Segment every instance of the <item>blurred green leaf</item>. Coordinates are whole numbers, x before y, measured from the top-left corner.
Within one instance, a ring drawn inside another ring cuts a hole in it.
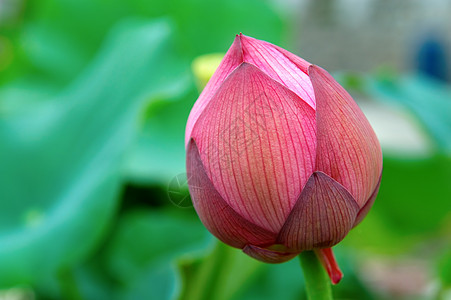
[[[283,24],[280,18],[268,2],[227,0],[218,1],[213,4],[198,0],[158,2],[155,7],[149,7],[140,0],[130,1],[130,7],[134,9],[140,7],[145,14],[154,15],[166,13],[174,17],[177,23],[178,31],[177,40],[186,55],[192,57],[201,54],[216,51],[225,52],[230,46],[235,35],[241,31],[251,35],[255,35],[275,42],[279,40]],[[127,158],[126,169],[127,178],[136,184],[160,184],[167,185],[171,179],[185,171],[184,132],[189,112],[198,96],[194,85],[190,93],[174,103],[165,103],[148,109],[148,114],[135,147],[131,149]],[[253,11],[251,16],[247,13]],[[258,19],[252,16],[258,15]]]
[[[30,79],[22,78],[11,82],[6,85],[0,87],[0,118],[3,118],[11,114],[19,113],[24,110],[33,110],[35,106],[41,106],[40,102],[53,101],[53,98],[58,95],[59,89],[57,85],[35,78]]]
[[[2,114],[0,121],[0,267],[0,286],[6,286],[22,282],[36,283],[54,274],[58,270],[74,263],[86,256],[98,242],[114,213],[117,203],[117,194],[120,187],[123,156],[126,150],[130,146],[137,129],[137,119],[145,103],[179,93],[184,87],[188,66],[177,63],[176,57],[169,47],[170,26],[166,20],[151,21],[127,20],[114,28],[96,58],[77,80],[55,98],[43,101],[40,105],[26,106]]]
[[[220,51],[224,52],[231,44],[235,35],[241,32],[276,43],[280,43],[283,31],[287,26],[289,19],[278,14],[275,5],[269,0],[251,0],[247,1],[233,0],[220,0],[213,2],[202,0],[172,0],[168,1],[124,0],[112,0],[106,5],[104,0],[42,0],[38,2],[25,1],[24,11],[19,18],[23,22],[23,26],[16,26],[9,35],[16,36],[12,40],[15,53],[9,71],[14,73],[20,70],[22,74],[37,73],[60,83],[68,82],[85,67],[98,50],[109,30],[118,20],[129,17],[155,18],[160,17],[170,17],[175,21],[177,46],[183,56],[192,59],[201,54]]]
[[[143,207],[129,210],[119,216],[118,221],[110,232],[108,239],[100,249],[86,261],[74,268],[74,279],[71,287],[77,290],[83,299],[109,300],[114,299],[173,299],[180,289],[180,277],[175,263],[179,258],[189,260],[202,254],[207,245],[211,243],[211,237],[191,209],[167,209],[150,210]],[[62,294],[54,286],[53,291],[45,291],[44,295],[54,298],[68,298],[66,294]]]
[[[165,2],[171,10],[170,15],[176,19],[180,34],[178,38],[181,47],[192,57],[202,54],[217,52],[225,52],[230,46],[233,41],[235,35],[241,33],[261,39],[267,40],[273,43],[280,44],[282,37],[282,31],[287,24],[288,18],[282,18],[277,12],[275,5],[269,1],[251,0],[246,1],[236,0],[221,0],[212,2],[200,0],[180,0]]]
[[[383,218],[383,222],[393,231],[404,234],[418,234],[431,233],[438,229],[443,223],[449,211],[449,202],[444,199],[451,199],[451,186],[449,183],[451,176],[451,156],[435,155],[431,157],[419,159],[403,159],[385,156],[384,161],[384,168],[381,186],[376,205],[374,206],[374,210],[380,213]]]
[[[131,281],[138,276],[152,264],[166,264],[177,256],[198,248],[198,243],[206,241],[207,233],[205,229],[198,219],[186,214],[186,209],[179,213],[168,213],[164,211],[133,211],[126,214],[120,221],[118,225],[118,229],[109,245],[106,255],[110,271],[120,282],[127,283]]]
[[[119,299],[172,299],[178,288],[178,277],[175,262],[176,257],[181,256],[188,259],[203,249],[209,241],[207,232],[199,220],[186,210],[174,213],[168,211],[133,211],[126,214],[120,221],[112,239],[106,250],[102,255],[106,263],[108,272],[117,283]]]
[[[175,24],[176,43],[183,56],[192,59],[200,54],[216,51],[226,51],[232,42],[235,34],[241,32],[278,43],[281,39],[281,34],[286,25],[287,19],[282,19],[270,1],[257,1],[221,0],[213,3],[201,0],[187,0],[155,1],[151,3],[141,0],[124,1],[120,0],[112,0],[106,7],[103,0],[43,0],[38,5],[30,2],[27,6],[27,17],[20,33],[20,42],[30,68],[24,70],[24,75],[32,70],[48,81],[62,83],[74,77],[96,51],[110,27],[119,19],[130,15],[148,17],[172,16]],[[198,95],[194,91],[177,104],[170,104],[165,107],[157,107],[152,114],[152,108],[147,109],[153,117],[146,119],[136,147],[131,150],[125,171],[129,179],[136,183],[161,183],[166,185],[171,178],[184,171],[184,155],[183,132],[189,111]]]
[[[76,76],[89,61],[91,57],[79,48],[84,44],[77,43],[72,36],[63,31],[61,27],[39,22],[30,21],[25,25],[21,33],[21,43],[26,46],[27,59],[33,66],[36,69],[40,72],[41,76],[45,75],[51,78],[53,82],[64,83]]]
[[[134,0],[128,1],[116,0],[112,6],[119,7],[126,12],[150,17],[169,16],[175,20],[177,28],[177,38],[179,49],[183,51],[190,59],[202,54],[217,52],[225,52],[231,45],[235,35],[241,32],[262,39],[266,39],[274,43],[279,43],[282,38],[282,33],[290,19],[284,18],[278,13],[276,5],[267,0],[249,0],[245,1],[237,0],[218,0],[213,2],[202,0],[185,0],[153,1],[151,6],[147,0]]]
[[[155,104],[148,108],[143,124],[136,142],[127,154],[124,172],[128,180],[136,184],[160,184],[167,186],[171,180],[178,175],[185,173],[185,147],[184,143],[186,122],[191,108],[198,95],[193,83],[189,93],[181,98],[174,101]]]

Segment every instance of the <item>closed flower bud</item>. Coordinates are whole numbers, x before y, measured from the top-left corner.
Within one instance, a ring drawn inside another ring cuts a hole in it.
[[[275,45],[239,34],[192,109],[186,127],[186,141],[188,182],[193,204],[202,222],[212,234],[228,245],[242,249],[247,254],[261,261],[272,263],[284,262],[306,250],[317,250],[333,281],[337,282],[341,278],[330,248],[342,240],[365,216],[373,204],[379,187],[382,168],[382,154],[378,140],[367,119],[348,93],[324,70]]]

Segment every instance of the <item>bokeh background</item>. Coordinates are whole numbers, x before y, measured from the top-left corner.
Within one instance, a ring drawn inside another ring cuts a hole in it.
[[[451,1],[443,0],[275,0],[271,1],[249,0],[0,0],[0,300],[65,299],[162,299],[204,300],[305,299],[303,277],[297,259],[281,265],[268,265],[252,260],[239,251],[218,243],[203,227],[193,210],[187,191],[184,159],[184,129],[189,111],[198,96],[202,81],[215,66],[215,59],[201,55],[226,52],[238,32],[277,44],[330,71],[349,90],[374,126],[384,151],[384,171],[380,193],[369,216],[334,249],[345,277],[333,290],[336,299],[451,299],[451,17]]]

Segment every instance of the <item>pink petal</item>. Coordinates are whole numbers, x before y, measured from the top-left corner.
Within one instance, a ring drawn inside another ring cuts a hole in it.
[[[343,274],[340,269],[335,259],[333,252],[331,248],[327,248],[323,249],[316,249],[315,252],[322,264],[326,270],[333,285],[338,284],[341,280],[343,276]]]
[[[311,64],[307,61],[292,53],[278,46],[270,44],[266,42],[262,42],[268,44],[275,48],[277,50],[284,55],[293,63],[303,72],[308,75],[308,69]]]
[[[327,175],[321,172],[314,172],[304,188],[298,200],[286,222],[279,234],[277,241],[285,246],[292,251],[300,251],[331,247],[341,241],[351,229],[359,209],[358,205],[353,198],[345,188]]]
[[[309,71],[316,97],[316,108],[318,145],[316,159],[316,170],[325,172],[349,190],[361,207],[364,205],[378,183],[382,168],[382,152],[377,138],[367,119],[348,93],[333,79],[331,75],[321,68],[316,66],[310,66]]]
[[[315,123],[315,111],[304,102],[299,100],[298,96],[277,82],[273,80],[255,66],[247,63],[242,63],[225,81],[214,96],[194,127],[192,135],[198,147],[208,175],[214,186],[225,201],[240,215],[251,222],[272,232],[278,232],[289,214],[313,169],[316,148]]]
[[[379,190],[381,181],[381,177],[380,175],[379,181],[376,187],[373,192],[369,198],[366,202],[364,206],[362,207],[358,213],[355,221],[353,227],[357,226],[365,217],[366,216],[373,205]]]
[[[246,244],[265,245],[274,243],[276,234],[268,231],[246,220],[236,213],[222,198],[216,190],[207,175],[199,155],[199,151],[193,139],[190,141],[187,151],[187,163],[188,181],[190,193],[195,208],[202,222],[209,231],[219,239],[225,243],[238,248],[243,248]]]
[[[195,103],[193,107],[189,116],[186,128],[185,137],[185,145],[187,148],[191,133],[194,125],[216,91],[222,83],[227,77],[243,60],[240,37],[237,35],[233,43],[224,57],[219,66],[203,90],[197,101]]]
[[[290,260],[299,254],[300,253],[279,252],[281,251],[272,250],[265,248],[258,247],[253,245],[246,245],[243,250],[243,252],[256,259],[266,263],[281,263]]]
[[[269,43],[243,35],[241,35],[241,43],[243,51],[243,60],[255,65],[273,79],[290,89],[313,108],[315,108],[315,102],[314,93],[311,81],[308,76],[306,71],[309,63],[299,58],[285,50],[281,53],[281,48],[275,46]],[[303,67],[301,70],[299,66]]]

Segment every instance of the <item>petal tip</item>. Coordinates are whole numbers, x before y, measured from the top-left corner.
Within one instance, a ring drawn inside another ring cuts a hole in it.
[[[311,175],[308,181],[280,232],[277,240],[285,245],[290,249],[301,251],[309,250],[319,248],[331,247],[341,241],[348,233],[351,229],[359,209],[359,206],[351,194],[347,191],[345,187],[323,172],[317,171]]]
[[[343,277],[343,275],[339,269],[339,273],[336,273],[329,275],[331,280],[331,283],[334,285],[338,284],[341,280]]]
[[[319,66],[314,64],[310,64],[307,68],[308,74],[310,76],[316,76],[320,73],[325,73],[329,74],[326,70]]]

